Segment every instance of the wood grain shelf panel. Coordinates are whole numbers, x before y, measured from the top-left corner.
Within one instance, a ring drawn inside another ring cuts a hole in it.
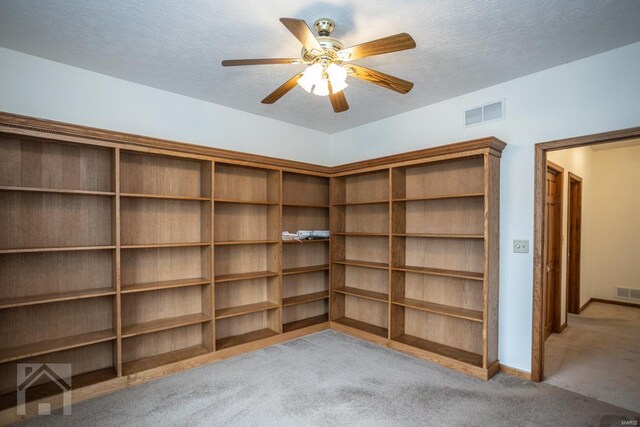
[[[302,244],[321,243],[325,243],[330,241],[330,239],[306,239],[304,240],[282,240],[283,245],[284,244]]]
[[[71,381],[72,388],[75,390],[90,386],[113,379],[117,377],[117,373],[114,369],[109,367],[72,376]],[[52,381],[50,381],[42,384],[31,386],[26,394],[26,403],[49,397],[59,394],[61,390],[58,384]],[[17,393],[13,391],[0,396],[0,410],[11,408],[17,406]]]
[[[286,208],[306,208],[323,209],[327,209],[331,207],[328,205],[317,205],[313,204],[295,203],[284,203],[283,201],[282,206]]]
[[[391,269],[398,271],[402,271],[414,273],[449,277],[453,277],[472,280],[483,281],[484,279],[484,273],[450,270],[444,269],[430,268],[414,266],[396,266]]]
[[[283,332],[285,333],[307,327],[326,322],[328,321],[328,314],[324,314],[283,324]]]
[[[218,246],[233,245],[245,245],[268,244],[276,244],[280,242],[279,240],[235,240],[233,241],[218,241],[214,242],[214,245]]]
[[[277,205],[280,203],[276,201],[271,201],[261,200],[263,201],[255,200],[246,200],[230,199],[216,198],[215,197],[214,202],[219,203],[238,204],[261,205]]]
[[[433,200],[454,199],[463,198],[480,197],[484,197],[485,193],[462,193],[460,194],[450,194],[427,196],[421,197],[399,198],[393,199],[394,202],[401,202],[424,201]]]
[[[103,330],[99,331],[53,339],[12,347],[0,349],[0,363],[3,363],[54,352],[71,349],[116,339],[116,333],[112,330]]]
[[[216,340],[216,350],[221,350],[235,346],[252,342],[257,340],[274,336],[278,335],[280,333],[267,328],[262,329],[239,335],[227,337]]]
[[[43,188],[35,187],[4,186],[0,186],[0,191],[15,191],[28,192],[41,193],[64,194],[78,195],[97,196],[103,196],[110,197],[115,196],[116,192],[102,191],[74,190],[68,189]]]
[[[120,193],[120,197],[132,198],[155,199],[171,200],[196,201],[209,201],[212,199],[208,197],[185,196],[173,195],[154,194],[142,193]]]
[[[291,275],[302,274],[321,271],[325,271],[329,269],[329,264],[321,264],[319,265],[315,265],[300,267],[287,268],[282,270],[282,275]]]
[[[482,355],[463,350],[409,335],[404,334],[392,339],[395,341],[418,348],[469,364],[478,367],[482,367]]]
[[[484,235],[480,234],[456,234],[434,233],[394,233],[393,236],[396,237],[403,237],[426,238],[438,238],[461,239],[484,239]]]
[[[257,272],[253,272],[241,273],[222,275],[216,276],[214,280],[217,283],[229,282],[234,281],[248,280],[262,278],[274,277],[279,275],[279,273],[271,271],[259,271]]]
[[[345,286],[345,287],[334,288],[333,291],[341,294],[353,296],[367,299],[384,303],[388,303],[388,294],[373,291],[357,288]]]
[[[191,314],[169,318],[165,318],[151,321],[131,324],[122,326],[122,337],[126,338],[155,332],[187,326],[206,322],[211,320],[211,317],[201,313],[197,313],[195,314]]]
[[[379,336],[383,338],[387,338],[388,332],[387,328],[381,327],[357,320],[345,317],[342,317],[332,321],[346,326],[361,330],[365,332],[373,334]]]
[[[121,287],[121,293],[124,294],[142,292],[176,288],[203,285],[211,283],[211,279],[201,278],[180,279],[178,280],[161,281],[133,284],[123,284]]]
[[[201,344],[193,346],[169,352],[143,358],[124,363],[122,366],[122,371],[123,375],[128,375],[144,371],[172,363],[177,362],[205,354],[211,351]]]
[[[385,232],[384,233],[380,232],[334,232],[333,235],[346,236],[359,236],[366,237],[370,236],[377,237],[388,237],[389,234]]]
[[[392,301],[393,304],[433,313],[449,316],[481,323],[483,322],[483,315],[482,311],[467,309],[451,306],[430,302],[408,298],[398,298],[394,301]]]
[[[0,249],[0,254],[28,253],[49,252],[56,252],[79,251],[108,250],[116,249],[116,245],[101,245],[99,246],[73,246],[51,247],[42,247],[22,248],[4,249]]]
[[[4,309],[25,306],[50,303],[73,300],[112,296],[116,294],[115,290],[111,288],[101,288],[97,289],[89,289],[45,294],[10,298],[0,299],[0,309]]]
[[[170,248],[193,247],[198,247],[209,246],[212,244],[208,242],[187,242],[183,243],[167,243],[145,244],[131,244],[121,245],[121,249],[142,249],[165,248]]]
[[[300,295],[284,298],[282,299],[282,303],[283,307],[302,304],[306,303],[325,299],[329,298],[329,291],[322,291],[306,294]]]
[[[371,200],[367,201],[347,202],[340,202],[334,203],[331,205],[336,206],[346,206],[365,205],[384,204],[388,204],[390,200],[386,199],[388,200]]]
[[[342,259],[344,260],[333,260],[332,262],[336,264],[348,265],[353,266],[370,268],[381,269],[388,269],[389,267],[388,263],[372,262],[368,261],[354,260]]]
[[[215,314],[216,320],[239,316],[274,309],[279,308],[279,305],[270,301],[264,301],[262,302],[249,304],[218,309],[216,309]]]

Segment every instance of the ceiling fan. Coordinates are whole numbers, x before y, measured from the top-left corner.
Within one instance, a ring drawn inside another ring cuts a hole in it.
[[[294,76],[261,101],[265,104],[273,104],[298,84],[308,92],[321,96],[329,96],[334,112],[339,113],[349,109],[343,90],[347,86],[346,79],[347,75],[372,83],[403,94],[409,93],[414,83],[351,63],[352,61],[367,57],[415,48],[415,42],[409,34],[402,33],[345,48],[340,41],[329,36],[336,26],[332,19],[324,18],[315,21],[314,26],[318,34],[317,38],[303,19],[279,18],[285,27],[301,42],[303,46],[300,58],[278,58],[227,60],[222,61],[222,66],[234,66],[280,64],[306,64],[307,68]]]

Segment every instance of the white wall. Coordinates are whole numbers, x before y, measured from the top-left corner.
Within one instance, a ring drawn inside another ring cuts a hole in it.
[[[636,126],[640,124],[640,42],[618,49],[531,75],[373,123],[332,135],[331,142],[331,157],[334,164],[352,161],[493,135],[509,143],[503,154],[501,182],[500,323],[499,356],[502,364],[529,371],[531,364],[532,297],[533,255],[513,254],[512,239],[533,239],[534,193],[534,143]],[[463,129],[463,109],[506,97],[507,119]]]
[[[587,146],[578,148],[549,152],[547,159],[564,168],[562,196],[563,200],[562,217],[562,253],[561,292],[561,323],[566,322],[566,304],[567,238],[568,233],[567,218],[569,200],[568,196],[569,182],[568,173],[573,173],[583,179],[582,192],[582,238],[581,245],[582,251],[580,271],[581,275],[580,306],[584,305],[591,297],[590,274],[593,265],[598,263],[598,258],[594,256],[593,249],[598,247],[598,242],[594,238],[593,231],[596,218],[594,214],[598,201],[598,197],[594,192],[594,184],[596,180],[594,172],[594,151]]]
[[[71,123],[191,143],[321,164],[329,164],[328,135],[320,132],[199,100],[156,89],[6,49],[0,47],[0,111],[8,112]]]

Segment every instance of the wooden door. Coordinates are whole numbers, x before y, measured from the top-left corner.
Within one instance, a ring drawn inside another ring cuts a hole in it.
[[[562,177],[563,169],[558,166],[548,162],[546,184],[545,236],[544,279],[544,299],[543,303],[544,311],[544,334],[545,340],[553,332],[560,331],[560,277],[561,263],[560,259],[561,241],[561,231],[560,227],[562,215],[562,207],[561,203],[562,193]]]
[[[582,178],[569,172],[568,193],[567,231],[568,229],[567,242],[567,313],[580,314],[580,276],[581,254],[581,218],[582,208]]]

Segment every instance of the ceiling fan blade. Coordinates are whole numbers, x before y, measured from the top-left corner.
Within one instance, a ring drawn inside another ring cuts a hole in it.
[[[222,66],[228,67],[229,66],[259,65],[280,64],[295,64],[303,62],[300,58],[267,58],[265,59],[248,59],[226,60],[222,60]]]
[[[346,111],[350,108],[347,102],[344,94],[344,90],[334,94],[330,81],[329,83],[329,92],[330,90],[329,98],[335,113],[338,113]]]
[[[352,76],[403,94],[408,93],[413,88],[414,84],[408,81],[389,75],[370,69],[352,64],[348,64],[345,68],[350,69]]]
[[[300,72],[286,82],[261,101],[264,104],[273,104],[292,89],[296,86],[298,79],[302,76],[302,72]]]
[[[339,51],[337,55],[345,60],[349,61],[371,56],[395,52],[415,48],[416,44],[412,37],[406,33],[401,33],[395,35],[379,39],[350,47]]]
[[[324,50],[315,37],[315,36],[304,20],[292,18],[280,18],[280,20],[283,24],[302,44],[307,50],[311,51],[315,49],[321,52]]]

